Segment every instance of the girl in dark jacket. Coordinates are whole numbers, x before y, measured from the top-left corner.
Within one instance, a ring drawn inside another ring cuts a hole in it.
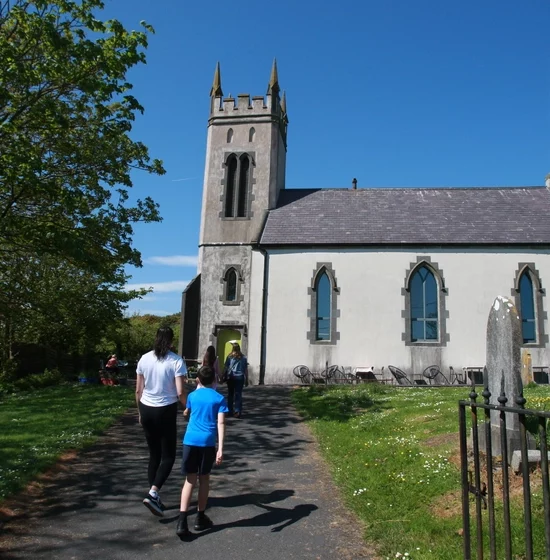
[[[239,343],[234,343],[232,351],[226,359],[224,370],[227,379],[228,393],[228,403],[229,413],[234,415],[236,418],[240,418],[242,413],[242,393],[244,385],[248,386],[248,365],[247,358],[242,354]]]

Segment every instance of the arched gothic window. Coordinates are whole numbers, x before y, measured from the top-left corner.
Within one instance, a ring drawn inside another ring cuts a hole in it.
[[[524,271],[520,278],[519,287],[521,306],[522,335],[524,344],[529,343],[536,343],[536,318],[534,301],[533,282],[528,271]]]
[[[317,294],[316,309],[316,340],[330,340],[331,322],[331,283],[326,271],[324,271],[317,278],[315,289]]]
[[[522,328],[522,336],[523,344],[532,347],[545,347],[548,343],[548,335],[545,334],[545,322],[547,318],[547,314],[544,310],[544,303],[545,291],[542,287],[541,279],[538,271],[535,266],[535,263],[523,263],[518,263],[520,264],[515,274],[514,287],[512,292],[521,322]]]
[[[237,217],[246,217],[247,199],[250,170],[250,161],[248,155],[243,154],[240,159],[239,186],[237,205]]]
[[[243,153],[237,159],[237,155],[231,154],[226,161],[225,197],[224,202],[224,217],[229,218],[246,218],[249,214],[249,203],[251,183],[252,165],[252,161],[249,154]]]
[[[226,295],[225,300],[228,302],[235,302],[237,299],[237,274],[234,268],[227,269],[225,280],[226,284]]]
[[[402,338],[406,346],[430,346],[445,347],[450,339],[450,335],[447,331],[446,325],[449,314],[446,308],[446,299],[448,293],[443,272],[438,263],[433,261],[429,255],[418,255],[415,262],[411,262],[406,274],[402,294],[404,298],[404,308],[402,312],[405,327]]]
[[[253,126],[249,131],[249,142],[253,142],[255,138],[255,129]]]
[[[340,311],[338,307],[338,298],[340,291],[335,273],[331,262],[318,262],[312,272],[311,280],[307,290],[310,300],[310,305],[307,313],[309,320],[309,329],[305,335],[311,344],[328,345],[336,345],[341,337],[337,327]]]
[[[225,269],[220,279],[222,290],[219,298],[223,305],[232,306],[239,306],[244,299],[242,294],[244,282],[240,264],[230,264],[225,266]]]
[[[413,342],[424,341],[438,341],[438,286],[434,275],[430,269],[426,266],[420,266],[413,274],[410,283],[411,339]]]
[[[234,217],[234,211],[236,187],[236,181],[238,162],[236,156],[232,154],[228,159],[226,163],[227,167],[226,194],[225,192],[225,217]]]
[[[227,143],[231,143],[232,142],[234,133],[232,128],[230,128],[227,133]]]

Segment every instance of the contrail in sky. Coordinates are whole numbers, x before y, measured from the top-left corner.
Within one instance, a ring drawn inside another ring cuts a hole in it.
[[[197,178],[193,177],[190,177],[192,178],[184,178],[172,180],[172,182],[180,182],[192,180]]]

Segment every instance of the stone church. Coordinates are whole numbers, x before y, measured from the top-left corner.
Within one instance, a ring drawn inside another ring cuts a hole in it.
[[[355,179],[348,188],[322,189],[284,189],[288,122],[286,96],[280,92],[276,63],[274,63],[265,97],[240,94],[236,99],[223,96],[220,69],[216,69],[210,97],[200,236],[198,273],[182,296],[182,333],[179,351],[188,359],[200,357],[208,345],[214,345],[222,361],[235,340],[239,342],[249,361],[251,381],[268,384],[297,382],[292,370],[301,363],[319,372],[328,364],[352,368],[372,366],[377,374],[391,363],[412,376],[435,364],[446,374],[466,367],[485,365],[486,320],[496,295],[512,297],[521,318],[524,349],[529,351],[533,366],[550,364],[548,306],[545,282],[550,279],[550,192],[545,186],[500,188],[358,188]]]

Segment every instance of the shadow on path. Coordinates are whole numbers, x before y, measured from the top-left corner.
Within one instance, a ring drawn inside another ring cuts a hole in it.
[[[289,387],[249,387],[244,393],[244,413],[242,419],[228,418],[224,464],[212,472],[212,487],[208,510],[215,524],[212,529],[195,536],[186,552],[200,557],[232,559],[329,558],[364,558],[361,530],[354,532],[353,554],[347,556],[342,552],[350,549],[349,536],[344,536],[343,528],[358,525],[340,521],[344,512],[323,467],[310,434],[291,405]],[[181,544],[175,533],[182,479],[180,475],[181,439],[187,425],[180,414],[178,421],[178,456],[171,475],[161,493],[168,508],[166,518],[152,517],[141,502],[148,489],[146,473],[148,452],[135,409],[131,409],[91,447],[64,461],[53,472],[7,503],[0,513],[0,556],[7,560],[33,559],[88,560],[92,558],[173,560],[182,558]],[[274,535],[285,530],[284,542]]]

